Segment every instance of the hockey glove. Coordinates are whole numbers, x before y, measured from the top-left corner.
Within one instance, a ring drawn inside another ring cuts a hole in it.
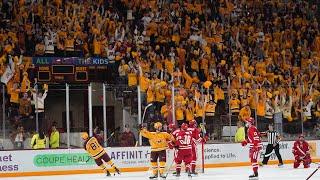
[[[138,128],[139,126],[139,129],[145,129],[145,127],[146,129],[145,124],[139,124]]]
[[[172,142],[168,143],[168,145],[169,149],[173,149],[174,148],[174,144]]]
[[[207,142],[209,138],[208,135],[206,135],[202,138],[202,142],[205,143]]]
[[[241,144],[242,146],[246,146],[247,145],[247,141],[242,141]]]

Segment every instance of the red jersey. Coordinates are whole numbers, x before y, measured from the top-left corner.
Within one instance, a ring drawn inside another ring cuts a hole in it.
[[[303,157],[307,155],[305,154],[309,154],[309,145],[306,141],[302,141],[298,140],[296,141],[295,141],[292,151],[295,156]]]
[[[248,136],[247,143],[248,143],[250,148],[261,148],[262,146],[261,138],[260,137],[260,133],[255,126],[250,126],[247,131]]]
[[[174,138],[176,139],[178,135],[178,134],[181,130],[178,128],[176,129],[171,133]]]
[[[200,135],[200,130],[197,128],[192,128],[188,127],[190,128],[186,129],[192,133],[192,139],[193,145],[196,145],[196,142],[201,142],[202,139]]]
[[[176,141],[177,142],[175,142],[178,147],[179,150],[184,149],[184,150],[189,149],[191,150],[192,148],[192,132],[188,131],[181,131],[177,134]]]
[[[170,133],[174,138],[176,141],[179,132],[182,131],[178,128],[176,129],[172,132]],[[170,149],[173,149],[175,145],[175,142],[171,141],[168,143]]]

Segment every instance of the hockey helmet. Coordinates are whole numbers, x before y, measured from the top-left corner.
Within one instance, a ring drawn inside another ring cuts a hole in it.
[[[245,122],[252,124],[250,125],[254,124],[254,118],[250,117],[244,120],[247,121]]]
[[[299,138],[303,137],[304,138],[305,137],[304,134],[301,134],[300,133]]]
[[[183,130],[187,130],[188,128],[188,124],[184,123],[181,125],[181,129]]]
[[[154,125],[154,127],[157,131],[158,130],[162,128],[162,123],[158,122],[157,121]]]
[[[173,131],[174,130],[176,129],[176,125],[172,123],[168,125],[168,129]]]
[[[197,127],[197,123],[196,120],[192,119],[194,120],[189,121],[189,127],[196,128]]]
[[[81,135],[81,137],[83,140],[87,140],[89,137],[88,133],[87,132],[83,132]]]

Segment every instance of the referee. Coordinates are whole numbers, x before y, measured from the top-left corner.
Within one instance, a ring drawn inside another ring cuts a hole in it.
[[[279,151],[279,143],[281,139],[281,138],[278,132],[274,130],[273,124],[269,124],[269,130],[265,132],[262,133],[262,135],[267,135],[268,141],[268,143],[265,154],[264,153],[264,158],[262,162],[261,166],[266,165],[267,165],[269,159],[271,155],[273,150],[274,150],[277,157],[279,161],[278,167],[279,165],[279,167],[283,166],[283,163],[282,158]]]

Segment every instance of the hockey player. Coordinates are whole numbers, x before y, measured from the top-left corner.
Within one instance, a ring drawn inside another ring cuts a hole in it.
[[[189,126],[188,131],[192,132],[192,153],[191,170],[191,174],[197,175],[197,172],[195,172],[197,159],[197,144],[202,142],[203,140],[200,135],[200,131],[197,127],[197,122],[195,120],[191,120],[190,122],[189,120]]]
[[[168,133],[169,133],[175,138],[177,137],[175,136],[179,133],[177,132],[180,132],[180,128],[177,128],[176,125],[171,123],[171,124],[168,125]]]
[[[88,133],[84,132],[81,136],[84,141],[85,139],[84,146],[85,149],[95,161],[97,165],[101,167],[103,169],[107,176],[111,176],[110,172],[108,171],[106,165],[105,167],[105,163],[111,166],[112,169],[119,174],[120,174],[120,172],[118,168],[116,167],[112,161],[109,156],[99,142],[95,136],[89,137]]]
[[[187,172],[189,177],[191,177],[191,170],[190,172],[191,167],[190,164],[192,160],[192,132],[188,131],[188,125],[185,123],[184,122],[181,126],[181,130],[177,135],[176,139],[175,144],[176,145],[178,150],[177,154],[175,158],[176,168],[176,176],[179,177],[181,172],[181,165],[182,161],[184,161],[186,169],[186,173]]]
[[[141,130],[140,133],[142,134],[140,135],[150,140],[149,141],[151,146],[151,158],[152,176],[148,177],[151,179],[157,179],[158,177],[158,173],[161,178],[165,179],[166,177],[164,173],[166,164],[166,150],[168,147],[168,142],[170,141],[174,141],[174,140],[173,136],[166,132],[162,132],[162,125],[160,122],[156,122],[154,125],[156,132],[149,132],[145,127],[141,126]],[[158,163],[158,159],[159,161],[159,166]]]
[[[257,160],[258,158],[259,152],[262,148],[261,138],[260,137],[260,133],[254,125],[254,120],[251,116],[250,118],[245,119],[246,123],[247,128],[248,126],[247,135],[247,139],[241,143],[243,147],[244,145],[245,147],[248,143],[249,145],[249,155],[254,174],[249,176],[249,179],[258,179],[258,164]]]
[[[175,140],[177,137],[177,136],[181,130],[179,129],[181,128],[177,128],[175,124],[172,123],[168,125],[168,133],[170,133],[173,137]],[[177,146],[175,145],[175,141],[170,141],[168,145],[170,149],[176,149],[177,149]],[[177,156],[177,154],[176,150],[174,152],[174,158],[178,157]],[[177,173],[178,172],[173,172],[173,175],[176,175]]]
[[[303,162],[304,168],[308,168],[310,167],[311,159],[309,149],[309,144],[304,140],[304,136],[302,135],[300,135],[298,140],[296,141],[295,141],[292,152],[293,152],[295,158],[294,167],[294,168],[298,168],[299,167],[301,162]]]

